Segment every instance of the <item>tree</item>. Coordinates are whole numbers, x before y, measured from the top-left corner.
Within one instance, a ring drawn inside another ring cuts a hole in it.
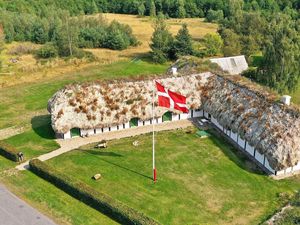
[[[175,38],[174,47],[175,58],[183,55],[191,55],[193,54],[192,39],[190,35],[186,24],[183,24],[181,29],[178,32]]]
[[[156,8],[154,0],[150,0],[150,6],[149,13],[150,17],[156,17]]]
[[[229,56],[240,55],[242,47],[240,42],[239,35],[229,29],[221,29],[219,32],[222,38],[224,43],[223,48],[223,52],[225,56]]]
[[[141,2],[138,7],[138,15],[141,16],[141,17],[145,15],[145,11],[146,9],[144,3],[145,2]]]
[[[209,22],[220,22],[224,17],[223,11],[221,10],[214,10],[210,9],[210,11],[209,9],[206,16],[206,20]]]
[[[164,20],[160,15],[156,20],[154,24],[154,32],[152,36],[151,41],[152,42],[150,45],[152,51],[151,54],[153,61],[159,63],[163,63],[167,61],[171,52],[173,43],[173,39],[172,35],[169,31],[167,26]]]
[[[181,18],[185,18],[186,14],[184,2],[184,0],[177,0],[176,5],[176,9],[177,9],[176,13],[176,17]]]
[[[269,24],[268,30],[266,38],[266,43],[263,52],[263,60],[262,65],[258,68],[258,72],[257,79],[261,82],[276,90],[280,93],[288,91],[294,91],[298,84],[300,76],[300,39],[299,28],[296,21],[291,20],[289,16],[281,14],[277,14],[273,20]]]
[[[207,56],[213,56],[218,54],[222,52],[221,51],[223,46],[223,41],[219,34],[206,34],[204,37],[204,44],[206,48],[206,50],[205,52]]]

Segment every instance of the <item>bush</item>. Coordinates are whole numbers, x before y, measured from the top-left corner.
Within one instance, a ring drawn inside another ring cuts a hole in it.
[[[58,51],[56,46],[51,43],[49,43],[45,45],[36,51],[36,56],[39,58],[45,59],[57,57],[58,55]]]
[[[224,15],[222,10],[215,10],[209,9],[211,10],[208,10],[206,17],[206,21],[209,22],[220,22],[223,18],[224,20]]]
[[[30,160],[30,170],[39,176],[50,182],[67,193],[88,205],[89,205],[102,213],[123,224],[148,225],[154,224],[158,224],[157,222],[141,213],[112,198],[111,197],[97,191],[92,188],[84,183],[78,181],[59,172],[52,167],[41,161],[37,159]]]
[[[19,160],[18,154],[19,152],[16,148],[2,141],[0,141],[0,155],[1,155],[13,161],[18,162]]]

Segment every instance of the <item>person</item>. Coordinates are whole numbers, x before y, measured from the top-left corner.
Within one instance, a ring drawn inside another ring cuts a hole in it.
[[[23,152],[19,152],[18,155],[19,161],[23,161],[24,160],[24,156]]]

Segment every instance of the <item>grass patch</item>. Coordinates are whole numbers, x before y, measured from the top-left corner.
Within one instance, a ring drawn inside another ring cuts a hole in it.
[[[189,134],[182,131],[171,131],[169,132],[160,132],[157,136],[157,158],[158,182],[154,185],[151,179],[152,170],[151,135],[146,135],[109,142],[106,150],[96,150],[90,145],[47,161],[51,165],[62,172],[66,173],[111,196],[133,208],[137,209],[164,224],[192,224],[196,223],[215,224],[258,224],[284,202],[280,197],[279,193],[294,193],[299,187],[299,180],[295,179],[275,181],[260,173],[253,168],[253,164],[244,157],[240,157],[233,152],[233,147],[222,140],[214,136],[204,139],[197,137],[195,133]],[[103,177],[99,182],[95,182],[90,177],[97,173],[101,173]],[[135,139],[141,144],[135,148],[132,144]]]
[[[5,140],[4,141],[9,144],[15,147],[19,151],[23,152],[25,159],[29,159],[36,156],[47,153],[56,149],[60,147],[55,140],[55,136],[54,132],[51,127],[50,116],[38,116],[33,118],[31,122],[32,124],[32,129],[28,130],[23,133],[16,135]]]
[[[75,199],[51,184],[38,177],[34,174],[28,171],[25,171],[17,173],[19,174],[3,178],[0,177],[0,181],[7,185],[8,188],[31,205],[36,208],[44,214],[48,216],[52,219],[59,224],[86,225],[94,225],[98,224],[113,225],[117,223],[112,220],[104,215],[93,209],[87,206],[83,203]],[[0,166],[1,168],[2,161],[0,157]]]

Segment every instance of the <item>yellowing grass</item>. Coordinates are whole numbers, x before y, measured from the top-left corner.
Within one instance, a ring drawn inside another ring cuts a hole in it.
[[[108,64],[122,60],[130,60],[142,57],[150,51],[149,45],[153,30],[153,19],[146,17],[141,18],[135,15],[113,14],[103,14],[107,21],[117,20],[121,23],[127,24],[132,27],[133,32],[141,43],[141,45],[135,47],[131,47],[122,51],[117,51],[106,49],[86,49],[93,53],[97,58],[96,62],[91,63],[84,60],[79,60],[77,59],[66,61],[62,59],[56,59],[43,63],[40,62],[30,54],[18,56],[7,54],[11,49],[22,43],[14,43],[6,45],[4,51],[0,54],[0,58],[3,62],[4,67],[0,74],[0,87],[8,86],[41,80],[57,77],[74,72],[75,73],[83,69],[88,71],[91,66],[94,66]],[[192,19],[171,19],[167,20],[171,32],[175,35],[178,31],[183,23],[187,24],[193,39],[197,40],[206,34],[216,32],[217,28],[217,24],[206,23],[202,21],[204,19],[194,18]],[[18,62],[14,63],[10,62],[10,58],[18,58]],[[33,45],[38,49],[39,45]]]
[[[132,29],[134,34],[141,43],[142,44],[136,47],[132,47],[122,51],[116,51],[104,49],[90,49],[89,51],[93,52],[101,61],[108,62],[117,61],[115,60],[133,58],[142,56],[150,51],[149,45],[151,41],[151,37],[153,32],[153,19],[146,17],[139,17],[135,15],[114,14],[108,13],[107,14],[103,14],[103,16],[106,20],[110,22],[116,20],[124,24],[128,24]],[[203,19],[195,18],[188,18],[186,19],[168,19],[167,23],[172,34],[175,35],[185,22],[188,26],[190,33],[194,40],[198,40],[208,33],[213,33],[217,31],[217,24],[205,23]]]

